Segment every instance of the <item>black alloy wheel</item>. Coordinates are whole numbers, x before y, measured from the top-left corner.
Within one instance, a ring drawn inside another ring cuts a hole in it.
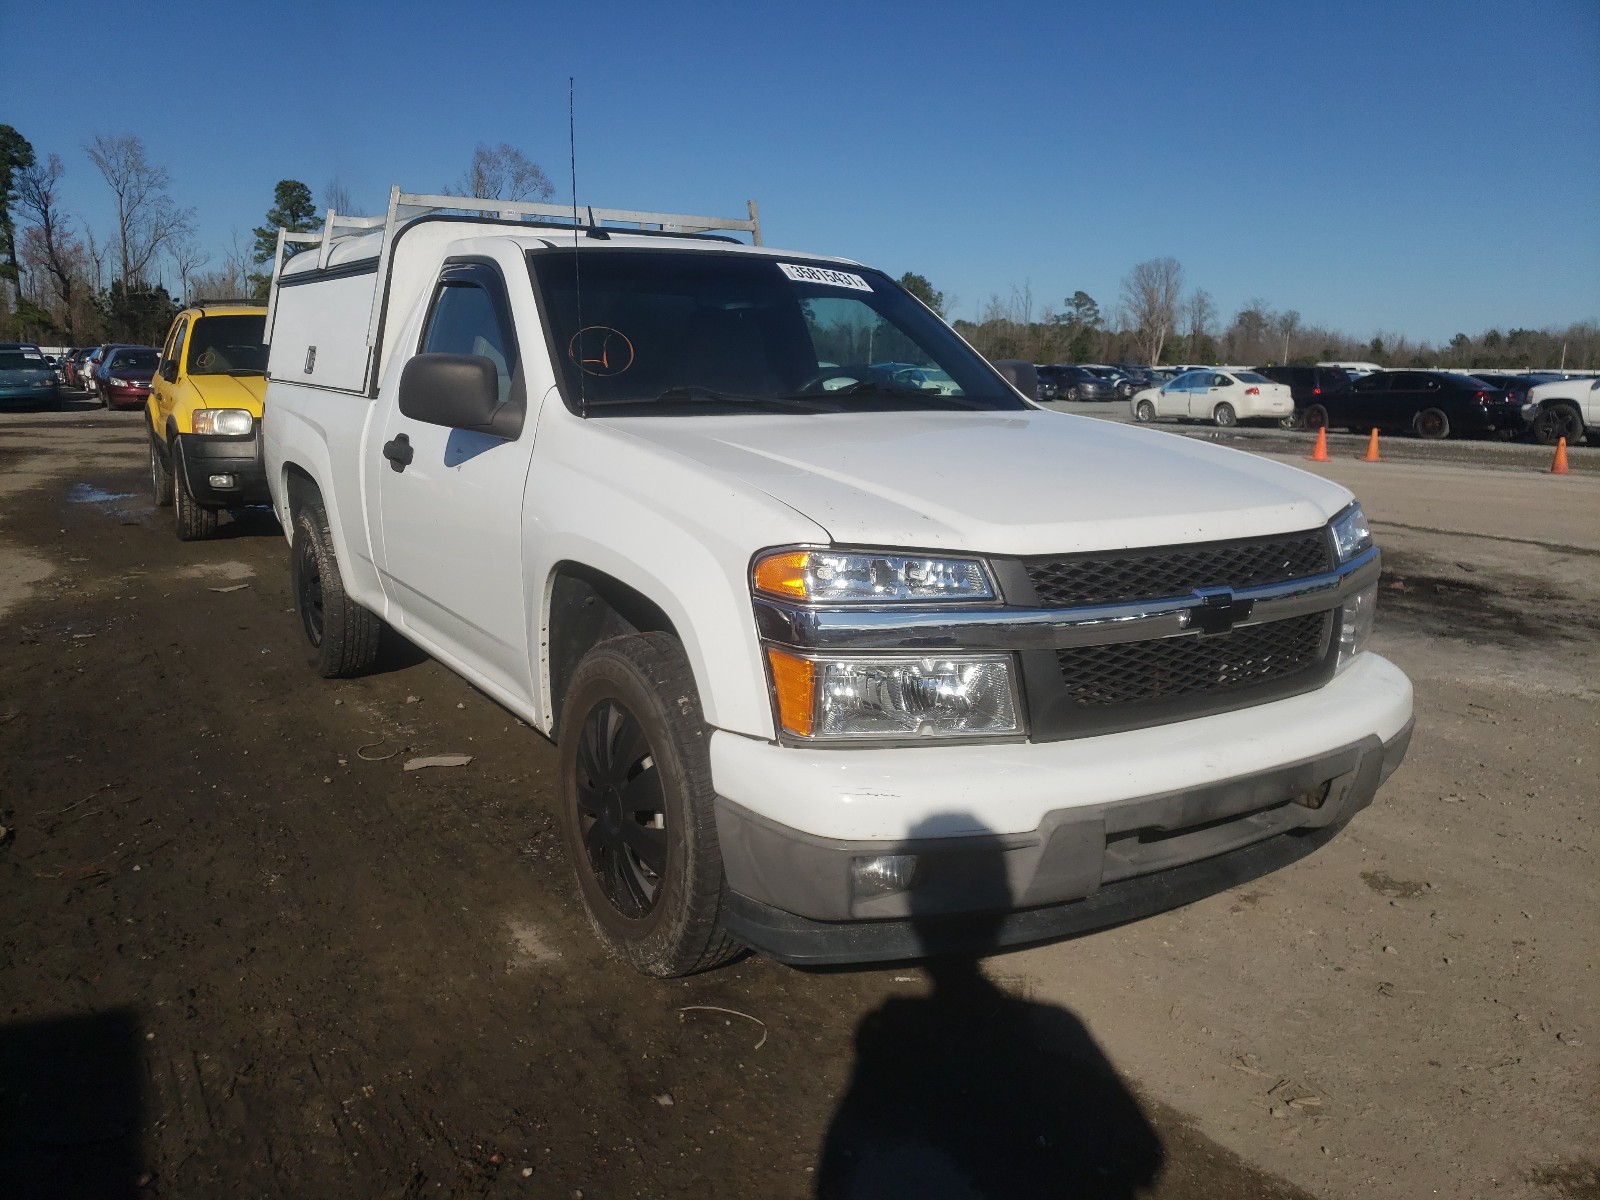
[[[1536,414],[1532,424],[1532,434],[1539,444],[1550,446],[1556,445],[1564,436],[1569,446],[1575,445],[1583,436],[1584,428],[1581,414],[1569,405],[1557,403],[1542,406]]]
[[[1306,409],[1302,419],[1304,428],[1311,430],[1323,429],[1329,427],[1329,415],[1325,407],[1320,404],[1313,404]]]
[[[581,838],[592,876],[609,903],[622,916],[633,921],[648,915],[655,905],[667,867],[668,851],[667,811],[660,769],[650,743],[637,717],[616,699],[606,699],[590,710],[579,733],[575,796]]]
[[[323,643],[325,628],[325,601],[322,577],[316,547],[309,538],[299,538],[294,549],[296,557],[294,577],[296,588],[297,607],[307,641],[311,647],[320,648]]]

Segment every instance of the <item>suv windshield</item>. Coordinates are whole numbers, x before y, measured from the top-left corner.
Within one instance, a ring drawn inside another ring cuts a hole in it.
[[[195,319],[189,339],[186,372],[191,375],[265,375],[265,350],[263,343],[265,320],[264,314],[238,314],[234,315],[208,315]]]
[[[932,314],[879,272],[734,253],[698,250],[586,247],[575,277],[576,250],[530,251],[530,268],[544,308],[564,400],[570,409],[619,415],[692,412],[729,404],[792,411],[834,412],[876,408],[1016,410],[1028,407],[995,372]]]

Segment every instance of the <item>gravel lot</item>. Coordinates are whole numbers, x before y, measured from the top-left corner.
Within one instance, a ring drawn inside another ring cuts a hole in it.
[[[326,684],[302,667],[289,608],[285,544],[269,516],[246,513],[212,543],[181,544],[145,494],[141,418],[78,406],[63,414],[0,414],[0,897],[0,1179],[18,1196],[807,1196],[824,1193],[839,1156],[887,1129],[896,1141],[876,1164],[887,1196],[1600,1197],[1600,877],[1594,863],[1600,708],[1600,480],[1583,470],[1555,479],[1487,442],[1480,461],[1355,462],[1348,446],[1319,469],[1361,494],[1387,552],[1376,646],[1417,683],[1418,727],[1408,762],[1346,833],[1310,859],[1246,887],[1133,926],[962,966],[802,973],[750,956],[722,972],[668,984],[644,981],[599,953],[570,888],[552,808],[553,748],[458,679],[400,642],[372,677]],[[411,753],[472,753],[469,767],[404,774]]]

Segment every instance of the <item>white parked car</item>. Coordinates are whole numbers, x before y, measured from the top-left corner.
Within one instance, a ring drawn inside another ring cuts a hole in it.
[[[640,971],[663,977],[709,968],[749,946],[790,962],[878,961],[1058,938],[1172,908],[1283,867],[1335,837],[1402,761],[1412,728],[1412,688],[1400,669],[1368,650],[1381,562],[1361,508],[1339,484],[1264,458],[1034,406],[1007,376],[884,273],[846,260],[764,247],[750,222],[585,208],[588,221],[644,221],[673,228],[553,227],[561,207],[394,191],[385,218],[337,218],[275,273],[269,318],[269,373],[262,436],[273,505],[288,535],[293,599],[307,662],[325,678],[365,671],[385,623],[557,743],[561,772],[554,796],[579,894],[601,939]],[[921,380],[883,378],[883,360],[928,365]],[[744,228],[755,245],[693,232]]]
[[[1576,445],[1587,434],[1591,443],[1600,443],[1600,378],[1580,377],[1540,384],[1529,391],[1526,418],[1535,439],[1544,445],[1555,445],[1563,436],[1570,445]]]
[[[1147,423],[1160,418],[1171,418],[1214,421],[1219,426],[1230,427],[1245,419],[1280,419],[1292,415],[1294,406],[1290,388],[1251,371],[1228,371],[1212,368],[1205,368],[1184,373],[1157,388],[1145,389],[1132,397],[1133,414],[1138,421]]]

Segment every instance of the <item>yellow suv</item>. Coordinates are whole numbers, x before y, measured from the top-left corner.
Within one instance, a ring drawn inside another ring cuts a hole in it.
[[[266,354],[263,343],[266,309],[251,303],[207,303],[185,309],[176,316],[165,343],[147,404],[152,496],[158,507],[175,506],[177,536],[186,542],[214,535],[221,509],[269,502],[260,437],[260,421],[264,403]]]

